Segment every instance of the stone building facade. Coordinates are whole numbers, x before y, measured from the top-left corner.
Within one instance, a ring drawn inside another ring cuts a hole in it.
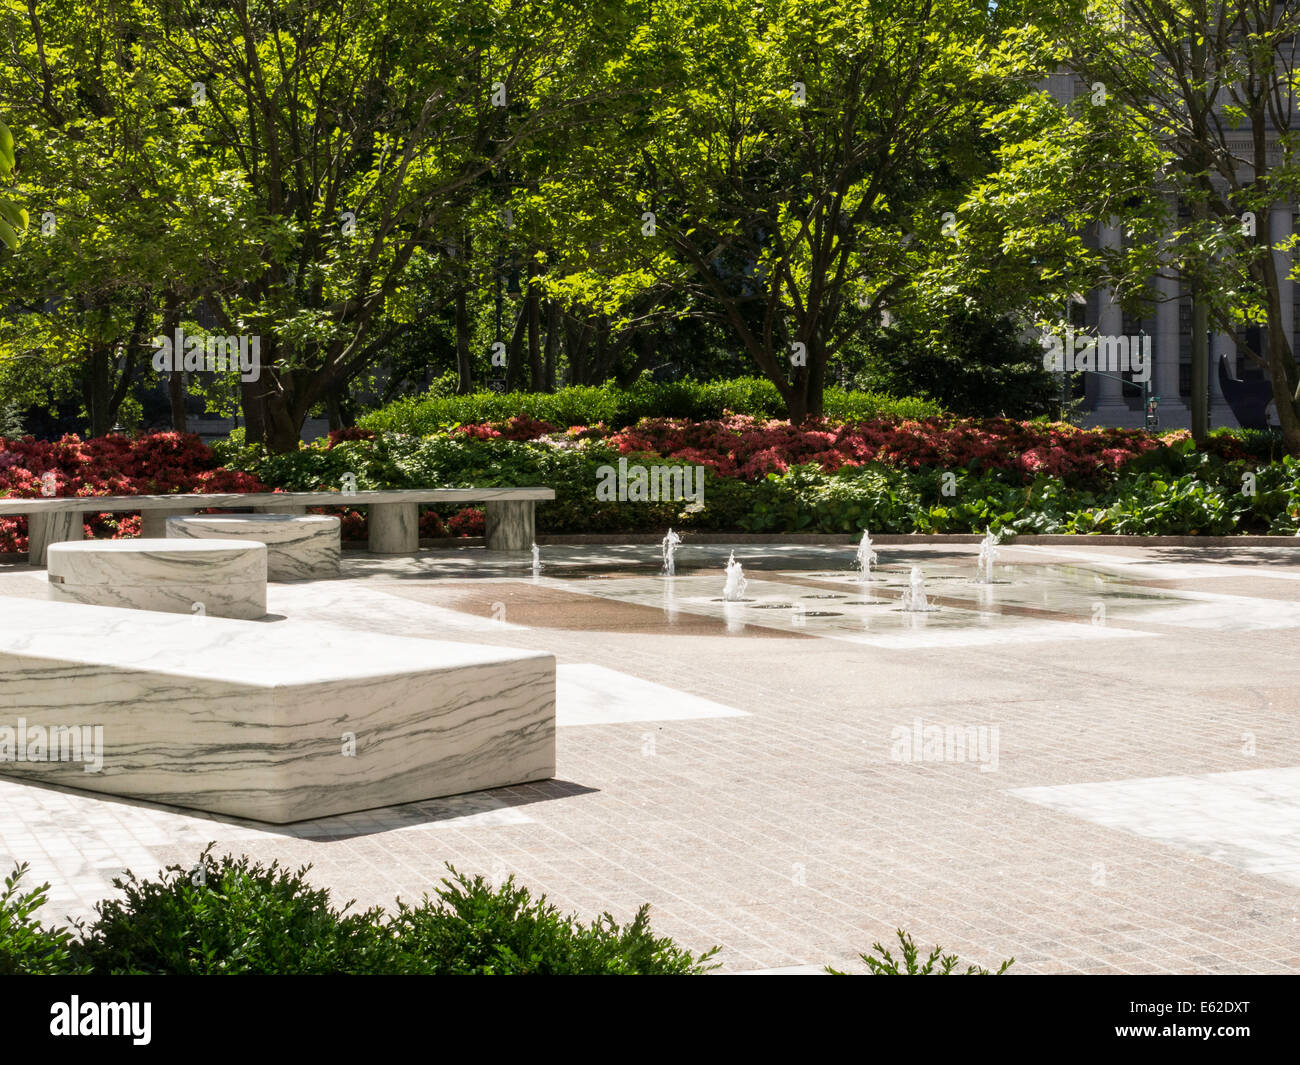
[[[1191,365],[1191,298],[1175,276],[1156,278],[1157,304],[1149,317],[1135,318],[1124,313],[1105,288],[1088,293],[1086,304],[1073,310],[1074,329],[1099,335],[1151,337],[1154,361],[1148,392],[1157,397],[1160,429],[1190,427]],[[1222,392],[1217,369],[1222,356],[1232,377],[1248,381],[1265,381],[1265,374],[1241,352],[1244,347],[1262,353],[1268,344],[1265,326],[1239,330],[1236,335],[1213,333],[1210,340],[1210,425],[1214,427],[1239,425]],[[1136,427],[1146,424],[1142,387],[1087,372],[1076,377],[1075,394],[1083,399],[1083,424]],[[1290,279],[1291,258],[1275,252],[1281,283],[1281,300],[1284,317],[1290,326],[1289,342],[1294,353],[1300,307],[1295,298],[1295,282]],[[1269,241],[1275,245],[1289,238],[1297,217],[1292,204],[1277,204],[1256,224],[1267,229]],[[1090,88],[1071,74],[1052,75],[1044,86],[1055,98],[1065,104],[1090,93]],[[1099,223],[1096,236],[1102,247],[1118,247],[1123,237],[1118,227]],[[1238,130],[1228,145],[1247,158],[1251,151],[1249,130]]]

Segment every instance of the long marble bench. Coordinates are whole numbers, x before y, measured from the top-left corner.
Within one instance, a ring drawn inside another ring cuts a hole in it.
[[[289,822],[546,779],[555,773],[555,659],[549,654],[367,633],[296,622],[251,622],[2,597],[0,601],[0,772],[11,779],[53,784],[272,823]],[[89,742],[101,735],[99,758],[75,760],[71,739]],[[49,760],[49,745],[33,756],[37,734],[69,758]]]
[[[140,511],[144,538],[165,538],[167,517],[190,515],[204,509],[252,509],[263,512],[304,513],[308,506],[365,506],[368,512],[369,551],[382,554],[408,553],[419,549],[418,510],[420,505],[484,503],[487,545],[490,550],[527,551],[535,538],[535,503],[555,499],[554,489],[539,487],[509,488],[438,488],[344,492],[336,491],[310,492],[187,494],[35,498],[0,498],[0,516],[25,515],[28,520],[30,564],[45,566],[48,544],[83,539],[83,514]]]

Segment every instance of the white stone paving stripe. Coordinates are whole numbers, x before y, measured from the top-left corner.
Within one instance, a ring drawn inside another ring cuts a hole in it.
[[[1012,789],[1010,795],[1105,826],[1121,829],[1234,866],[1242,871],[1268,876],[1292,885],[1300,885],[1300,768],[1275,768],[1189,776],[1176,776]]]
[[[591,663],[557,665],[557,726],[568,726],[751,716],[746,712],[697,696]]]

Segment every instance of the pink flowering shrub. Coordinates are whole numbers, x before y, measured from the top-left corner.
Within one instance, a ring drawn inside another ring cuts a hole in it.
[[[474,440],[504,439],[518,441],[528,441],[557,432],[557,427],[547,422],[521,414],[504,422],[455,426],[448,432],[451,437],[462,436]]]
[[[447,536],[486,536],[485,519],[485,511],[480,507],[466,507],[450,517],[445,523]]]
[[[706,422],[663,418],[644,419],[635,426],[614,432],[602,426],[576,426],[562,433],[549,424],[521,416],[507,422],[460,426],[453,432],[471,439],[543,440],[555,447],[582,440],[601,440],[625,455],[648,454],[683,463],[707,466],[720,475],[754,481],[797,464],[816,464],[827,472],[874,462],[911,469],[922,467],[996,469],[1017,473],[1027,481],[1040,474],[1069,479],[1086,479],[1117,470],[1135,456],[1161,446],[1161,440],[1140,430],[1112,429],[1086,430],[1059,423],[1045,424],[999,419],[930,418],[910,421],[883,420],[839,423],[825,421],[793,425],[788,421],[734,415]]]
[[[340,442],[351,440],[366,440],[375,438],[375,433],[368,429],[354,426],[341,429],[329,431],[326,449],[331,449]]]
[[[168,494],[177,492],[214,493],[267,491],[271,490],[250,473],[219,468],[210,449],[196,435],[167,432],[134,437],[114,435],[83,441],[73,434],[56,441],[41,441],[29,436],[15,441],[0,437],[0,497],[35,498],[45,497],[43,474],[53,473],[54,497],[90,497],[106,495]],[[119,538],[139,535],[140,517],[88,513],[85,536]],[[27,547],[26,517],[0,517],[0,552],[24,551]]]

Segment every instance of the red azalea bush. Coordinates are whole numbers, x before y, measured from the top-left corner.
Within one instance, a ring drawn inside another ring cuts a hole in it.
[[[456,536],[486,536],[485,525],[485,513],[483,509],[478,507],[466,507],[452,516],[446,521],[445,526],[447,535]]]
[[[376,437],[373,431],[360,427],[354,426],[329,431],[326,449],[331,449],[337,444],[343,441],[354,440],[368,440]]]
[[[523,442],[558,432],[558,427],[547,422],[522,414],[503,422],[471,424],[453,427],[448,434],[454,436],[459,435],[478,440],[495,439],[504,439]]]
[[[784,473],[790,465],[814,463],[829,472],[874,461],[907,468],[927,467],[997,469],[1018,473],[1028,480],[1040,473],[1068,479],[1088,479],[1117,469],[1134,457],[1161,445],[1161,441],[1141,430],[1113,428],[1086,430],[1059,423],[1037,423],[1000,419],[955,419],[938,417],[912,421],[883,420],[839,423],[823,420],[796,426],[787,421],[736,415],[709,421],[658,418],[644,419],[633,427],[612,433],[604,427],[576,426],[559,435],[560,441],[603,440],[623,454],[650,454],[684,463],[708,466],[719,475],[757,481],[769,473]],[[550,424],[521,416],[506,422],[459,426],[456,432],[472,439],[533,440],[558,433]]]
[[[215,456],[197,435],[171,432],[137,436],[111,435],[83,441],[73,434],[56,441],[41,441],[29,436],[15,441],[0,437],[0,497],[39,498],[45,496],[43,474],[54,473],[54,497],[84,497],[144,494],[254,492],[271,490],[251,474],[217,467]],[[139,516],[91,515],[85,526],[86,537],[122,537],[139,535]],[[27,550],[26,517],[0,518],[0,551],[10,552]]]
[[[1113,429],[1085,430],[1062,424],[1025,423],[1006,419],[930,419],[898,422],[820,423],[793,426],[789,422],[737,417],[696,424],[653,418],[608,438],[623,453],[647,451],[673,459],[711,466],[718,474],[756,480],[771,472],[782,473],[792,464],[815,463],[828,472],[873,461],[914,470],[919,467],[997,469],[1018,473],[1028,479],[1039,473],[1065,478],[1085,478],[1118,468],[1133,457],[1160,446],[1159,440],[1139,430]]]

